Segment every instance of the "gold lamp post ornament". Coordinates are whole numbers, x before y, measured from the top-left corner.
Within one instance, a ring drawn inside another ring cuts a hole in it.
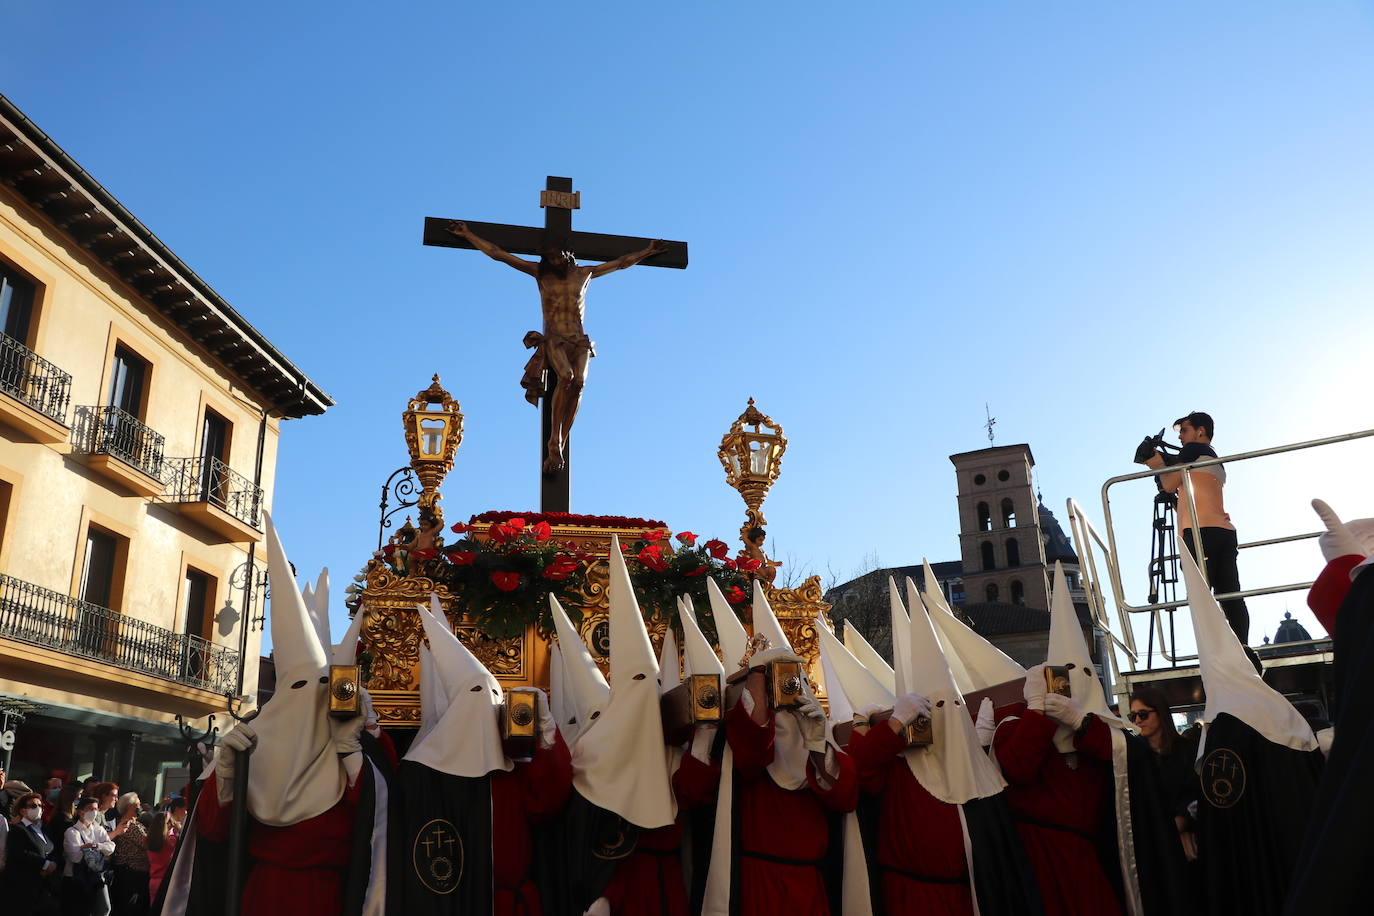
[[[771,486],[778,478],[787,443],[781,426],[756,408],[754,400],[750,398],[746,409],[732,425],[721,441],[718,457],[726,474],[727,482],[740,493],[747,506],[746,521],[739,531],[746,554],[759,562],[759,568],[750,574],[771,586],[779,564],[769,560],[763,549],[766,521],[761,508]]]
[[[421,522],[421,534],[430,529],[436,532],[442,528],[443,516],[438,489],[445,476],[453,467],[456,451],[462,439],[463,419],[458,402],[441,385],[437,372],[429,387],[419,392],[411,399],[402,415],[406,443],[411,459],[410,463],[420,482],[422,490],[416,503]]]

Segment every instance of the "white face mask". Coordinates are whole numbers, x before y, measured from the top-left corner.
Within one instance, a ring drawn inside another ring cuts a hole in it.
[[[94,810],[89,810],[81,814],[81,821],[88,825],[92,824],[97,820],[98,812]]]
[[[23,812],[24,819],[32,823],[34,823],[40,820],[42,815],[42,811],[41,807],[32,807]]]

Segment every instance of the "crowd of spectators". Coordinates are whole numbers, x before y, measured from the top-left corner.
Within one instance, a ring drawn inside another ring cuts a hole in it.
[[[137,792],[121,792],[117,784],[93,778],[65,784],[61,776],[50,777],[40,793],[19,780],[6,780],[4,770],[0,768],[0,898],[5,916],[152,916],[157,893],[168,868],[188,810],[184,798],[175,795],[154,806],[145,803]]]

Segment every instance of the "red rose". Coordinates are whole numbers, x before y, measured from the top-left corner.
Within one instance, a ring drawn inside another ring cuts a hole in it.
[[[728,553],[728,545],[724,542],[717,539],[711,539],[704,544],[705,550],[715,559],[725,559]]]
[[[526,522],[524,518],[520,517],[508,519],[507,526],[514,532],[520,532],[525,526]]]
[[[470,551],[451,551],[446,556],[453,565],[458,566],[470,565],[474,563],[475,559],[475,553]]]
[[[519,585],[520,577],[518,573],[512,572],[493,572],[491,575],[491,581],[497,588],[503,591],[508,592],[515,590]]]
[[[645,566],[657,572],[664,572],[667,568],[667,564],[662,557],[658,549],[654,549],[658,545],[652,545],[643,550],[637,555],[637,559]]]
[[[725,596],[728,602],[733,604],[742,602],[746,596],[745,592],[737,586],[732,586]]]
[[[693,577],[706,574],[709,570],[709,567],[702,565],[691,571],[684,574],[685,577]]]
[[[727,570],[733,571],[737,569],[737,564],[733,559],[725,558],[722,565]]]
[[[697,535],[689,531],[685,531],[677,534],[677,539],[682,543],[688,546],[694,546],[697,539]]]
[[[664,545],[662,544],[655,543],[646,545],[642,550],[641,553],[652,553],[656,555],[661,555]]]
[[[661,530],[656,530],[652,531],[647,531],[642,534],[641,539],[650,542],[655,542],[660,540],[664,537],[665,532]]]
[[[535,536],[536,540],[541,542],[548,539],[551,535],[551,527],[547,522],[541,521],[532,526],[532,530]]]
[[[451,526],[450,530],[456,534],[464,534],[474,530],[473,526],[459,522]]]
[[[741,571],[748,572],[752,572],[758,570],[762,564],[758,559],[741,556],[737,562],[738,567]]]
[[[567,556],[558,556],[550,563],[545,568],[541,575],[546,579],[557,580],[564,580],[576,570],[578,565],[577,561]]]
[[[488,527],[488,534],[491,541],[495,543],[504,543],[510,539],[513,533],[511,529],[501,524],[494,523]]]

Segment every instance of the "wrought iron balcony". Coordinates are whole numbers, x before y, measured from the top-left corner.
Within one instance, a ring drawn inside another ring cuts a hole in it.
[[[164,463],[165,498],[168,502],[184,504],[188,506],[206,505],[225,514],[238,526],[245,526],[255,532],[260,531],[260,516],[263,499],[263,490],[216,458],[209,457],[165,458]],[[230,537],[247,533],[236,528],[234,532],[216,523],[219,518],[212,513],[200,519]]]
[[[215,644],[199,636],[177,633],[0,573],[0,637],[96,660],[228,696],[236,690],[240,658],[237,650]]]
[[[111,455],[150,478],[162,479],[164,437],[121,408],[110,406],[76,406],[74,414],[73,451],[88,455]]]
[[[19,341],[0,333],[0,391],[57,424],[65,426],[70,397],[71,376],[35,353]]]

